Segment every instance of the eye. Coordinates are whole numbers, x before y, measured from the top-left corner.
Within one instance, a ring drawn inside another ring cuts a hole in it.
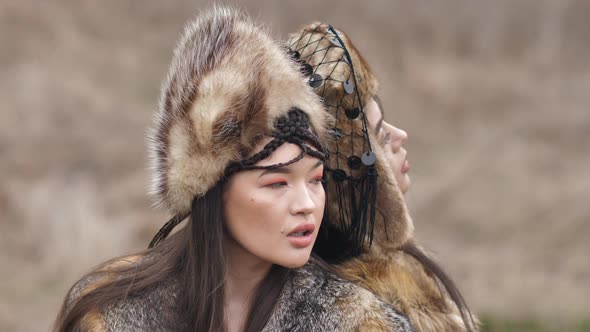
[[[391,135],[387,132],[388,133],[382,133],[384,134],[380,135],[379,142],[381,146],[384,146],[389,143]]]
[[[313,178],[310,182],[310,183],[315,184],[322,184],[323,182],[323,176],[321,175],[319,176],[317,176]]]
[[[285,181],[279,181],[267,185],[267,187],[271,188],[272,189],[279,189],[287,186],[287,182]]]

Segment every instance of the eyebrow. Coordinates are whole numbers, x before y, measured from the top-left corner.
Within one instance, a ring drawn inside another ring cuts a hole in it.
[[[291,170],[287,166],[283,167],[270,168],[266,169],[260,174],[258,178],[268,174],[287,174],[291,173]],[[324,164],[324,161],[320,160],[318,160],[318,162],[313,165],[309,170],[310,171]]]
[[[384,115],[382,105],[380,98],[376,95],[373,98],[376,102],[380,111],[381,115],[381,117],[377,123],[374,129],[376,133],[379,133],[381,129],[383,121],[384,121]]]

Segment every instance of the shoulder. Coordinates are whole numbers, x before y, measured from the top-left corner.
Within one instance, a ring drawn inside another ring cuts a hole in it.
[[[349,260],[335,267],[346,279],[351,280],[372,291],[381,299],[390,304],[394,304],[409,317],[413,324],[421,330],[436,331],[440,330],[451,331],[466,331],[469,319],[463,320],[461,311],[449,293],[447,285],[439,281],[440,280],[432,270],[432,264],[436,269],[440,269],[428,258],[425,263],[418,260],[415,256],[397,248],[380,245],[373,245],[369,251],[358,257]],[[423,249],[416,247],[423,255],[427,256]]]
[[[103,264],[98,268],[75,283],[70,290],[64,303],[63,311],[67,315],[75,306],[82,299],[91,301],[84,304],[87,309],[81,318],[77,322],[74,331],[90,331],[94,332],[111,331],[169,330],[171,310],[164,310],[169,306],[173,306],[177,283],[173,280],[169,280],[154,287],[147,288],[138,293],[131,295],[126,291],[131,285],[133,278],[127,278],[132,275],[134,267],[155,257],[140,255],[134,255],[114,259]],[[102,304],[100,299],[106,296],[104,292],[97,293],[97,290],[106,290],[109,294],[105,297],[112,298],[108,304]],[[121,279],[122,283],[116,284]]]
[[[75,282],[67,294],[62,308],[60,316],[68,316],[75,307],[79,300],[83,298],[102,285],[107,277],[105,274],[94,271]],[[88,331],[99,332],[106,331],[101,315],[100,311],[96,306],[88,310],[75,324],[72,331]]]
[[[68,308],[72,306],[81,298],[90,293],[94,290],[116,279],[118,274],[117,272],[112,272],[114,271],[131,266],[140,262],[144,257],[140,255],[131,255],[113,259],[102,264],[97,268],[86,275],[74,283],[74,284],[70,289],[66,297],[65,303],[65,307]]]
[[[269,322],[269,326],[282,326],[291,331],[387,331],[413,331],[408,319],[402,314],[391,306],[383,302],[368,290],[341,278],[316,263],[312,261],[303,267],[292,271],[292,275],[287,283],[279,300],[275,314]]]

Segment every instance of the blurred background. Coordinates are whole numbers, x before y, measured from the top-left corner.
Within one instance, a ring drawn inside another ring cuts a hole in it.
[[[239,2],[252,16],[269,25],[276,36],[283,38],[303,24],[322,19],[348,34],[379,76],[386,119],[409,133],[408,149],[413,186],[407,196],[420,243],[429,249],[459,285],[468,303],[486,324],[483,331],[590,331],[590,110],[590,2],[561,0],[429,1],[250,1]],[[0,280],[0,331],[48,331],[68,289],[81,275],[108,258],[143,249],[169,215],[151,208],[146,191],[148,176],[145,132],[157,107],[159,90],[178,36],[187,20],[208,4],[204,1],[174,0],[60,1],[0,0]]]

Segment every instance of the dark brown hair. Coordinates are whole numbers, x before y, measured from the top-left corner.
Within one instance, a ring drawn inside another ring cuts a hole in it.
[[[223,199],[224,183],[220,182],[202,197],[195,197],[192,203],[192,212],[187,225],[154,248],[138,253],[142,256],[155,256],[154,259],[143,259],[136,263],[121,267],[109,267],[112,263],[122,261],[126,258],[116,258],[103,264],[84,278],[85,279],[107,272],[117,277],[101,285],[76,299],[71,303],[65,300],[55,324],[54,331],[74,331],[86,314],[156,287],[161,283],[172,278],[178,280],[181,291],[177,293],[176,303],[178,310],[179,326],[183,326],[192,331],[225,331],[224,296],[225,264],[223,252]],[[274,265],[255,291],[251,303],[244,330],[248,332],[260,331],[269,319],[273,308],[288,277],[289,269]]]

